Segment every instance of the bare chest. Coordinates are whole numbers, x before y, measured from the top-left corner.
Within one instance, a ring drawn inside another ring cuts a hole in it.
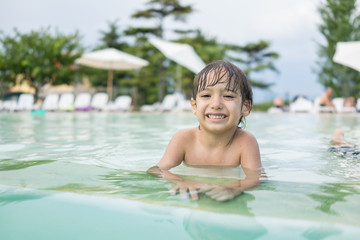
[[[235,149],[234,147],[226,147],[212,148],[212,149],[204,147],[199,147],[195,149],[190,149],[186,152],[184,160],[186,164],[191,165],[213,165],[232,166],[236,166],[240,165],[241,158],[239,149]]]

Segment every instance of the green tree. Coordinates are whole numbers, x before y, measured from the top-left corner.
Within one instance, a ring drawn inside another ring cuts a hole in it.
[[[356,10],[356,0],[327,0],[319,6],[318,10],[320,14],[322,22],[318,27],[321,34],[323,35],[325,42],[324,44],[319,44],[319,50],[318,54],[320,59],[317,63],[319,68],[317,71],[320,83],[321,83],[326,87],[332,87],[336,96],[359,96],[360,90],[360,75],[357,71],[333,62],[332,58],[333,58],[336,48],[337,42],[344,41],[355,41],[360,40],[360,16]]]
[[[132,16],[133,18],[150,19],[155,20],[157,23],[155,27],[149,28],[136,28],[132,27],[127,30],[127,34],[137,36],[141,38],[149,34],[154,35],[160,38],[164,37],[164,20],[170,17],[174,17],[174,21],[185,21],[187,15],[193,12],[191,5],[181,5],[179,0],[151,0],[146,3],[149,7],[147,9],[135,12]],[[166,93],[167,79],[168,79],[165,73],[165,59],[158,55],[161,59],[156,59],[157,65],[152,67],[156,67],[158,69],[157,73],[158,81],[158,100],[161,101]]]
[[[189,5],[181,5],[179,0],[151,0],[146,3],[149,7],[147,10],[138,11],[131,16],[134,18],[138,18],[153,19],[157,20],[158,24],[153,28],[133,28],[133,32],[137,30],[137,32],[141,31],[144,33],[151,33],[163,39],[164,27],[164,20],[168,17],[173,16],[174,20],[185,21],[187,15],[193,12],[193,8]]]
[[[254,73],[262,72],[266,70],[270,70],[275,72],[279,72],[275,66],[273,61],[279,58],[279,54],[273,51],[269,51],[270,43],[261,39],[259,42],[249,43],[244,46],[232,45],[227,45],[227,48],[230,50],[231,54],[227,54],[227,58],[231,61],[233,61],[245,67],[241,68],[248,77],[250,82],[251,82],[252,86],[260,88],[267,88],[273,84],[271,83],[267,83],[261,80],[255,79],[252,77]]]
[[[207,37],[201,32],[202,31],[198,29],[197,30],[179,31],[175,31],[183,36],[176,41],[182,43],[188,44],[193,47],[195,51],[206,64],[207,64],[215,60],[224,59],[227,50],[226,45],[218,43],[217,39],[214,37]],[[182,76],[182,91],[188,98],[192,96],[194,73],[184,68],[183,67]],[[175,73],[175,64],[173,64],[172,67],[173,68],[172,72]]]
[[[14,29],[14,36],[2,36],[0,39],[1,48],[0,46],[0,67],[1,75],[14,82],[16,77],[19,73],[29,82],[31,86],[35,88],[35,98],[37,99],[40,88],[46,83],[50,83],[54,85],[66,83],[70,83],[74,78],[75,71],[74,64],[75,59],[81,55],[82,49],[80,45],[80,38],[78,33],[67,35],[57,32],[53,36],[50,31],[50,28],[23,34]]]
[[[125,35],[119,30],[118,19],[108,23],[108,30],[101,30],[100,33],[101,33],[100,44],[93,50],[98,50],[106,48],[114,48],[126,52],[128,51],[129,47],[128,42],[124,41]],[[82,66],[81,69],[81,74],[88,76],[91,84],[96,87],[107,87],[107,80],[106,82],[108,71],[100,69]],[[116,83],[118,78],[120,79],[128,75],[128,71],[114,71],[114,79]],[[117,95],[117,93],[114,94]]]
[[[136,106],[147,104],[151,104],[155,102],[159,101],[158,95],[160,68],[159,68],[164,60],[162,53],[149,43],[148,38],[139,32],[133,45],[129,47],[128,52],[137,56],[144,59],[148,60],[149,64],[148,66],[142,68],[138,71],[129,72],[132,76],[128,76],[120,81],[120,86],[126,87],[132,87],[133,95],[133,99]],[[166,74],[165,71],[169,69],[165,68],[161,70]]]
[[[113,48],[117,49],[122,50],[128,47],[128,44],[124,41],[123,40],[123,36],[121,32],[119,32],[118,21],[119,20],[115,20],[113,21],[108,23],[109,30],[107,31],[100,31],[101,35],[102,35],[101,39],[101,43],[98,47],[98,49],[105,48]]]

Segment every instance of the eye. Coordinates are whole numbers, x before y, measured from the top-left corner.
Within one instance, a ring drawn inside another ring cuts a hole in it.
[[[237,96],[234,94],[224,94],[224,98],[230,100],[232,100],[236,98]]]
[[[203,98],[209,98],[210,96],[210,94],[201,94],[200,96]]]

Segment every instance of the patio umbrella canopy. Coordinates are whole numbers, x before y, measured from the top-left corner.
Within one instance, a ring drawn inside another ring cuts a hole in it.
[[[199,57],[191,46],[187,44],[183,44],[165,41],[157,38],[149,38],[149,42],[162,52],[166,57],[177,63],[177,90],[180,91],[181,89],[181,69],[180,65],[183,66],[196,74],[202,70],[205,66],[205,64],[200,57]]]
[[[108,70],[108,77],[107,90],[110,101],[112,98],[113,72],[115,70],[126,70],[137,69],[148,65],[148,61],[126,53],[116,49],[112,48],[108,48],[106,49],[100,50],[84,54],[74,62],[77,64],[83,65],[85,66]]]
[[[150,40],[149,38],[150,43],[154,45],[157,48],[168,58],[172,60],[190,70],[196,74],[202,70],[205,66],[205,64],[200,57],[199,57],[191,46],[187,44],[183,44],[170,42],[155,38],[151,38]]]
[[[360,41],[352,41],[348,42],[338,42],[337,44],[335,53],[333,58],[334,62],[350,67],[358,71],[360,71]]]

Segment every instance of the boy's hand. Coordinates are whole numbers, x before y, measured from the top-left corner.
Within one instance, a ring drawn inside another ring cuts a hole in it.
[[[213,199],[217,201],[225,201],[230,200],[243,193],[244,192],[239,189],[230,187],[210,185],[196,182],[188,181],[187,180],[183,182],[179,182],[173,187],[169,190],[171,195],[175,195],[179,193],[181,198],[186,199],[190,196],[192,200],[198,200],[199,198],[199,192],[203,192],[208,196]]]
[[[214,187],[212,186],[207,184],[196,182],[186,180],[182,182],[179,182],[173,187],[169,190],[171,195],[176,195],[176,194],[178,191],[181,197],[182,198],[186,199],[190,196],[192,200],[198,200],[199,198],[198,193],[199,195],[200,191],[207,191],[212,188]]]
[[[218,201],[223,201],[230,200],[243,193],[240,189],[222,186],[216,186],[207,191],[206,192],[205,194],[211,198]]]

